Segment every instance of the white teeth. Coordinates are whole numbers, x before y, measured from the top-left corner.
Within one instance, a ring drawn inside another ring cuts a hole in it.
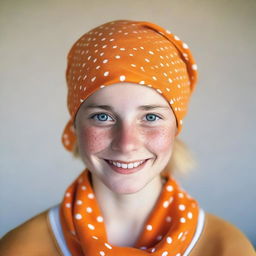
[[[125,169],[129,169],[137,167],[143,163],[144,163],[145,160],[133,163],[125,164],[117,162],[112,162],[114,161],[109,160],[110,163],[118,167],[120,167]]]
[[[140,163],[134,163],[134,167],[137,167],[139,164]]]

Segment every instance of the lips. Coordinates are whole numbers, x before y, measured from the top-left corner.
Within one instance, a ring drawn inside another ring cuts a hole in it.
[[[115,166],[120,167],[126,169],[128,168],[129,169],[137,167],[142,164],[145,160],[132,162],[125,163],[117,161],[108,160],[109,163]]]
[[[117,162],[119,161],[113,163],[113,161],[105,159],[104,159],[106,162],[111,168],[111,169],[120,174],[131,174],[140,171],[146,164],[149,159],[141,160],[142,161],[131,162],[128,164],[123,164],[121,165],[122,162]],[[138,165],[137,166],[132,164],[133,163],[138,163]],[[117,165],[119,166],[116,166]],[[123,167],[125,168],[122,168]]]
[[[148,160],[146,159],[139,160],[133,161],[127,161],[129,162],[119,160],[105,159],[104,160],[112,162],[117,162],[123,164],[127,164],[127,165],[131,163],[142,162],[140,161]]]

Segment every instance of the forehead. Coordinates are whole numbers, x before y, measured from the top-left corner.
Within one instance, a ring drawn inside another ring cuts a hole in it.
[[[87,98],[83,104],[83,105],[87,105],[92,103],[111,104],[123,104],[132,103],[141,105],[144,104],[160,104],[164,106],[170,106],[166,99],[155,90],[151,88],[146,85],[141,85],[133,83],[124,83],[117,83],[110,85],[106,86],[103,88],[98,90]]]

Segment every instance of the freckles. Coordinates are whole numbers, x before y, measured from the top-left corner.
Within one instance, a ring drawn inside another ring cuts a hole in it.
[[[148,131],[146,137],[148,142],[148,146],[154,150],[152,151],[163,152],[168,151],[173,143],[174,139],[174,135],[172,130],[170,128],[166,127],[161,127],[163,128],[159,128]]]
[[[80,146],[84,149],[85,149],[91,153],[95,153],[99,152],[103,150],[108,146],[110,139],[110,132],[105,130],[96,128],[95,127],[93,128],[85,128],[80,132],[79,136],[79,140]]]

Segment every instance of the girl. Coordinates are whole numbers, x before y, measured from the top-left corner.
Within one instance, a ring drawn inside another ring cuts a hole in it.
[[[177,147],[185,148],[177,138],[182,128],[190,97],[195,88],[197,77],[197,67],[188,46],[172,33],[154,23],[124,20],[119,20],[106,23],[89,31],[77,40],[69,52],[66,74],[68,89],[68,107],[71,117],[63,132],[62,141],[67,150],[76,152],[87,167],[67,189],[62,202],[33,218],[4,236],[0,244],[1,255],[26,255],[123,256],[130,255],[134,256],[153,255],[161,256],[202,255],[255,255],[252,246],[246,237],[235,227],[227,222],[204,211],[192,197],[180,187],[171,174],[177,161]]]

